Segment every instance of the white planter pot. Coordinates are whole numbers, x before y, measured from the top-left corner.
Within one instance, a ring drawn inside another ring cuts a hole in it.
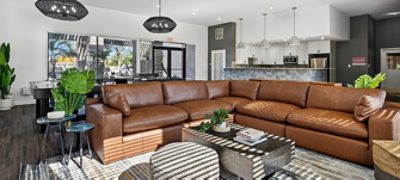
[[[13,99],[12,95],[8,95],[6,98],[8,99],[1,99],[0,97],[0,111],[9,110],[13,107]]]
[[[227,126],[226,127],[226,122],[222,122],[221,124],[217,125],[219,128],[226,128]]]

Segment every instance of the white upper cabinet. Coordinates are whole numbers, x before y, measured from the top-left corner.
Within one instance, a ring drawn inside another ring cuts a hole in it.
[[[301,7],[296,10],[296,35],[301,38],[310,39],[318,39],[321,37],[331,40],[349,40],[350,32],[350,18],[334,8],[328,5],[321,5],[317,6]],[[271,41],[276,42],[283,42],[293,36],[293,12],[289,8],[288,10],[277,13],[268,14],[266,22],[266,38]],[[244,19],[243,24],[243,42],[249,43],[260,42],[263,38],[263,34],[264,28],[261,13],[259,17],[253,17],[250,19]],[[237,39],[239,39],[239,23],[237,23]]]
[[[329,40],[324,40],[326,41],[312,41],[308,42],[308,54],[329,54],[331,51],[331,44]]]

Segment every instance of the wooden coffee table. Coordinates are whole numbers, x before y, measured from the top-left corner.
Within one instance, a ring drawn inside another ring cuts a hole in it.
[[[217,151],[222,168],[244,179],[260,179],[271,175],[278,170],[282,170],[281,168],[286,165],[294,158],[295,152],[295,144],[292,140],[266,133],[267,135],[267,140],[251,147],[233,140],[237,132],[248,127],[246,127],[232,123],[231,126],[231,131],[227,133],[219,133],[211,131],[204,133],[200,132],[197,127],[193,128],[183,128],[182,133],[182,141],[188,141],[197,143],[212,148]]]
[[[378,179],[400,179],[400,141],[384,141],[374,140],[373,143],[373,160],[375,165],[374,167],[375,173],[375,177]]]

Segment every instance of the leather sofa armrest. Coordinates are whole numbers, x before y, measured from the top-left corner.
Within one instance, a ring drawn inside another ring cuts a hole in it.
[[[399,140],[400,138],[400,109],[395,107],[385,107],[380,110],[372,115],[369,119],[368,123],[369,133],[369,141],[370,149],[372,146],[372,140]]]
[[[102,140],[106,139],[121,136],[123,135],[122,126],[122,113],[119,111],[108,106],[104,104],[92,104],[87,106],[87,113],[86,118],[88,122],[92,123],[96,126],[95,127],[94,131],[100,132],[95,134],[101,135]]]

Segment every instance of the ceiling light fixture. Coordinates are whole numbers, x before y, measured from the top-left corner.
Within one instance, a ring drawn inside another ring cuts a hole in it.
[[[323,37],[321,37],[320,40],[325,40],[325,38]]]
[[[267,48],[271,47],[271,46],[270,42],[266,39],[266,19],[267,13],[263,13],[262,15],[264,16],[264,37],[262,41],[260,42],[260,46],[264,47],[262,48]]]
[[[395,15],[400,15],[400,11],[396,11],[398,12],[392,12],[386,13],[386,15],[397,16]]]
[[[176,28],[177,25],[171,18],[167,17],[161,16],[161,0],[159,0],[159,15],[157,16],[151,17],[145,21],[143,25],[149,32],[154,33],[168,33],[172,31]]]
[[[271,10],[274,8],[271,6],[268,8]]]
[[[240,40],[237,46],[237,49],[245,49],[245,45],[242,41],[242,24],[243,18],[239,18],[240,24]]]
[[[42,13],[46,16],[55,19],[70,21],[76,21],[80,20],[88,15],[88,10],[79,2],[75,0],[39,0],[35,2],[35,5],[39,10]]]
[[[297,8],[298,7],[294,7],[292,8],[293,12],[293,36],[290,38],[289,43],[290,46],[299,46],[300,44],[300,38],[296,36],[296,16],[295,12]]]
[[[222,18],[218,17],[220,18],[217,18],[217,21],[222,21]]]

